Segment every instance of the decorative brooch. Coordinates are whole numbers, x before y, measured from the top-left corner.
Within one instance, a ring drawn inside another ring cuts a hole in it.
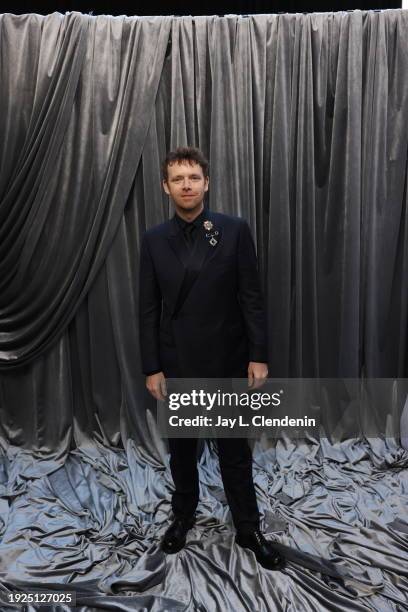
[[[213,237],[219,234],[217,233],[220,233],[216,230],[212,233],[206,233],[206,239],[210,238],[209,243],[212,247],[216,245],[218,241]],[[209,220],[205,220],[203,224],[204,228],[209,232],[213,227],[213,223]]]

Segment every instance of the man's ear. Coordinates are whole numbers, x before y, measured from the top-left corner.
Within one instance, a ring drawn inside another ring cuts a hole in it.
[[[208,175],[205,179],[205,182],[204,191],[208,191],[209,185],[209,178]]]
[[[162,181],[162,185],[164,190],[166,193],[166,194],[170,195],[170,192],[168,188],[167,182],[164,178]]]

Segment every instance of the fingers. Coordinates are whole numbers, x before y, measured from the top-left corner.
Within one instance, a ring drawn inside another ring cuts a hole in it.
[[[260,387],[264,384],[266,379],[264,378],[258,378],[251,376],[253,377],[248,377],[248,384],[249,388],[256,389]]]
[[[259,370],[255,372],[252,366],[248,368],[248,387],[254,389],[256,389],[262,386],[265,382],[267,378],[268,372],[267,368],[265,373],[259,374]]]
[[[146,387],[151,395],[158,401],[164,401],[167,394],[166,380],[163,373],[160,373],[147,377],[146,382]]]
[[[253,389],[259,388],[263,385],[265,384],[266,377],[261,377],[263,378],[254,378]]]
[[[149,391],[154,398],[159,401],[164,401],[164,398],[161,392],[160,387],[149,389]]]
[[[163,377],[160,381],[160,391],[162,395],[164,402],[164,396],[167,396],[167,389],[166,380],[164,376]]]

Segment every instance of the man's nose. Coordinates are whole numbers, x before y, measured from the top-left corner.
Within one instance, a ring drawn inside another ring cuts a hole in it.
[[[182,188],[185,189],[189,189],[191,187],[190,182],[190,180],[188,179],[184,179],[183,182]]]

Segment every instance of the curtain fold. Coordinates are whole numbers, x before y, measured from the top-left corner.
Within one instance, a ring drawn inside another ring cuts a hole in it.
[[[65,330],[91,285],[106,256],[123,213],[143,147],[159,83],[170,27],[170,18],[93,18],[76,12],[63,16],[1,16],[1,43],[9,63],[2,63],[5,80],[16,64],[24,66],[17,79],[9,79],[8,88],[2,88],[0,106],[10,112],[2,113],[1,133],[8,136],[2,140],[1,158],[5,158],[9,141],[16,154],[7,180],[3,177],[3,195],[0,205],[1,224],[0,229],[0,367],[7,368],[21,365],[44,353]],[[23,106],[26,79],[35,93],[31,109],[29,99]],[[31,116],[24,131],[15,128],[30,112]],[[21,113],[13,112],[11,106],[16,99]],[[19,137],[22,149],[12,142],[14,137]],[[56,55],[55,61],[50,54],[51,47]],[[24,36],[19,32],[25,26]]]
[[[209,208],[246,217],[255,236],[268,315],[269,371],[273,377],[402,377],[407,375],[407,131],[407,52],[408,16],[403,10],[364,12],[216,17],[140,18],[70,15],[1,16],[2,81],[9,85],[1,89],[2,182],[0,214],[13,217],[11,250],[2,252],[1,347],[0,405],[4,439],[48,449],[59,447],[58,435],[66,446],[96,437],[116,445],[131,435],[155,457],[163,457],[163,446],[154,429],[154,404],[143,387],[136,322],[140,239],[145,229],[168,219],[173,210],[160,185],[160,164],[169,148],[187,144],[199,146],[211,158]],[[59,103],[53,111],[66,122],[65,134],[42,197],[37,191],[26,202],[23,197],[42,175],[53,128],[38,119],[53,105],[50,82],[59,101],[68,90],[73,100]],[[28,399],[44,434],[36,438],[31,420],[23,416]],[[79,81],[69,85],[55,75],[57,65]],[[26,224],[37,205],[39,224]],[[59,433],[48,424],[59,413]],[[21,69],[20,77],[6,67],[13,64]],[[8,235],[3,222],[0,228],[4,240]],[[31,159],[37,175],[27,166]]]

